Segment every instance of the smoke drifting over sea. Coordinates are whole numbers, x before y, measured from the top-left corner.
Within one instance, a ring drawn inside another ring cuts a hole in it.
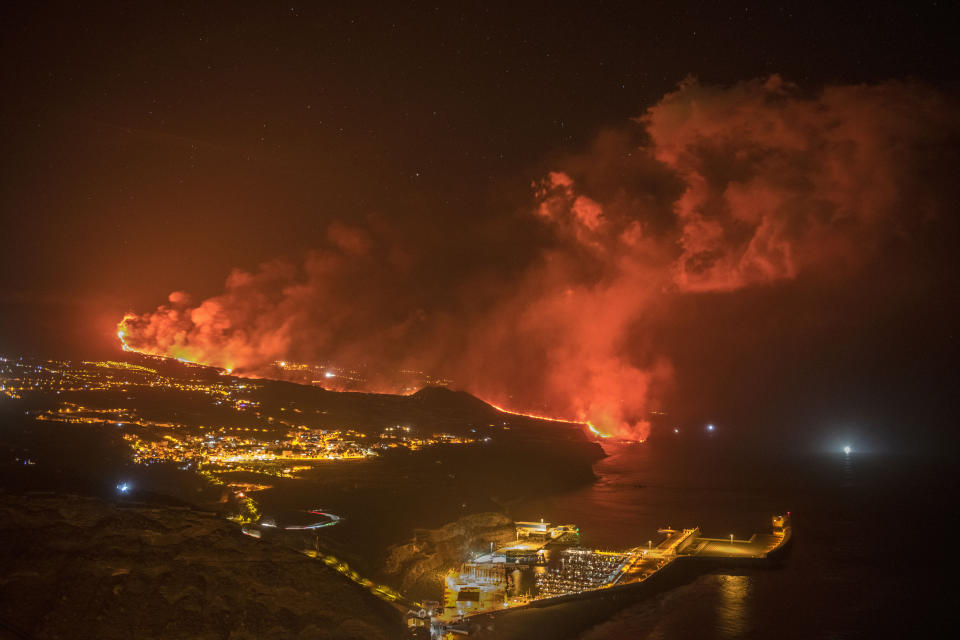
[[[827,87],[811,95],[776,76],[722,88],[706,86],[689,79],[632,122],[601,133],[586,151],[556,159],[553,170],[532,183],[533,202],[522,212],[537,224],[517,224],[517,236],[505,241],[526,254],[506,273],[502,265],[477,263],[451,277],[435,274],[442,287],[427,286],[422,256],[432,251],[394,232],[382,219],[368,225],[330,223],[326,243],[298,265],[282,259],[252,270],[233,270],[222,294],[197,302],[181,291],[151,313],[129,313],[120,325],[125,343],[135,350],[219,366],[255,376],[278,359],[368,366],[372,372],[418,367],[454,379],[457,386],[508,408],[590,421],[603,432],[645,438],[651,411],[684,397],[684,381],[696,376],[679,365],[677,353],[713,349],[697,335],[676,335],[673,326],[712,322],[709,309],[721,304],[736,334],[769,324],[770,310],[757,306],[756,291],[772,292],[797,280],[826,283],[836,291],[882,264],[890,242],[910,241],[943,214],[926,165],[931,149],[946,147],[958,132],[955,106],[930,87],[907,83]],[[389,391],[381,380],[371,379],[372,390]],[[780,330],[786,340],[795,328],[786,322]]]

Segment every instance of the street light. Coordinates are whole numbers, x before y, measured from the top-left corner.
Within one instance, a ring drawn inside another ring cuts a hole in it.
[[[731,533],[729,536],[730,538],[731,544],[733,544],[734,538],[734,534]]]

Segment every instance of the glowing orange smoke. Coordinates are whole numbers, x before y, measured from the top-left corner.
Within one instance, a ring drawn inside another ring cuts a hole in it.
[[[607,438],[611,435],[600,432],[589,421],[583,420],[571,420],[517,411],[510,410],[489,401],[483,400],[495,409],[503,413],[554,422],[573,424],[580,424],[585,425],[590,432],[597,437],[602,438]]]
[[[812,95],[774,76],[718,88],[687,80],[630,124],[599,135],[592,149],[556,160],[558,169],[533,184],[536,202],[528,208],[537,226],[512,220],[511,232],[497,239],[518,252],[531,248],[516,265],[498,270],[477,261],[474,273],[445,277],[428,261],[418,264],[434,247],[396,245],[400,233],[374,225],[368,230],[330,224],[324,248],[310,254],[301,266],[280,260],[229,274],[222,294],[194,303],[178,291],[151,313],[125,315],[117,332],[123,349],[257,374],[281,360],[370,364],[372,370],[424,369],[448,377],[504,412],[587,425],[593,433],[642,440],[649,434],[651,408],[662,408],[678,382],[697,373],[673,369],[690,342],[707,351],[696,336],[670,333],[682,313],[687,327],[712,322],[711,305],[719,301],[733,319],[725,326],[745,334],[769,321],[764,309],[751,308],[747,293],[808,277],[814,284],[844,282],[870,262],[893,236],[906,234],[936,213],[926,198],[919,152],[956,135],[958,118],[935,90],[905,83],[828,87]],[[503,409],[502,404],[532,408],[579,419],[568,420]],[[389,390],[371,379],[368,389]]]
[[[227,374],[232,373],[232,367],[211,363],[205,362],[182,355],[174,355],[168,352],[147,348],[136,348],[130,345],[127,340],[128,336],[131,335],[131,329],[128,324],[138,318],[135,314],[128,313],[123,318],[117,327],[117,335],[122,350],[128,352],[156,358],[167,358],[176,360],[182,363],[216,368],[224,370]]]

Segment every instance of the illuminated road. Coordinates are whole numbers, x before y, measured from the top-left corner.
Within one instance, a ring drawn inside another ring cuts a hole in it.
[[[317,510],[312,510],[307,513],[328,518],[328,520],[324,522],[319,522],[306,525],[294,525],[283,527],[287,530],[314,530],[336,525],[342,520],[342,518],[334,514]]]

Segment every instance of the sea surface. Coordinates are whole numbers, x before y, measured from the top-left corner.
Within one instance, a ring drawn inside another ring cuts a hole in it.
[[[651,441],[642,445],[604,445],[608,456],[595,464],[596,482],[545,498],[509,502],[508,515],[516,519],[578,524],[585,547],[619,550],[658,541],[657,528],[700,526],[705,536],[742,538],[769,530],[772,515],[790,512],[795,530],[791,547],[780,567],[696,573],[664,588],[606,608],[597,603],[545,608],[496,625],[495,637],[553,640],[654,639],[666,640],[751,638],[808,639],[957,637],[960,585],[953,566],[960,551],[955,536],[960,527],[960,475],[953,457],[830,451],[791,454],[745,449],[717,438],[680,443]],[[83,425],[57,425],[28,422],[18,431],[2,420],[13,452],[40,460],[40,465],[4,475],[3,489],[35,489],[112,495],[121,480],[165,495],[199,495],[193,474],[133,465],[123,444]],[[272,500],[300,510],[325,505],[323,492],[306,482],[292,484],[297,490],[278,491]],[[424,487],[422,500],[432,500],[433,487]],[[355,512],[337,512],[358,520]]]
[[[952,541],[958,520],[956,509],[958,490],[955,469],[947,459],[906,456],[833,452],[786,455],[742,450],[706,441],[680,447],[671,443],[607,446],[609,456],[595,465],[596,484],[554,497],[513,505],[510,515],[517,519],[538,519],[579,525],[583,544],[602,549],[623,549],[658,540],[657,528],[700,526],[705,536],[746,538],[754,532],[769,532],[771,515],[790,511],[794,527],[793,543],[782,566],[699,574],[682,584],[636,600],[613,612],[562,613],[563,630],[545,623],[541,613],[525,624],[503,625],[506,637],[579,638],[583,640],[614,638],[682,639],[918,637],[944,629],[945,637],[957,637],[945,623],[955,617],[960,601],[956,575],[947,572],[956,548]]]

